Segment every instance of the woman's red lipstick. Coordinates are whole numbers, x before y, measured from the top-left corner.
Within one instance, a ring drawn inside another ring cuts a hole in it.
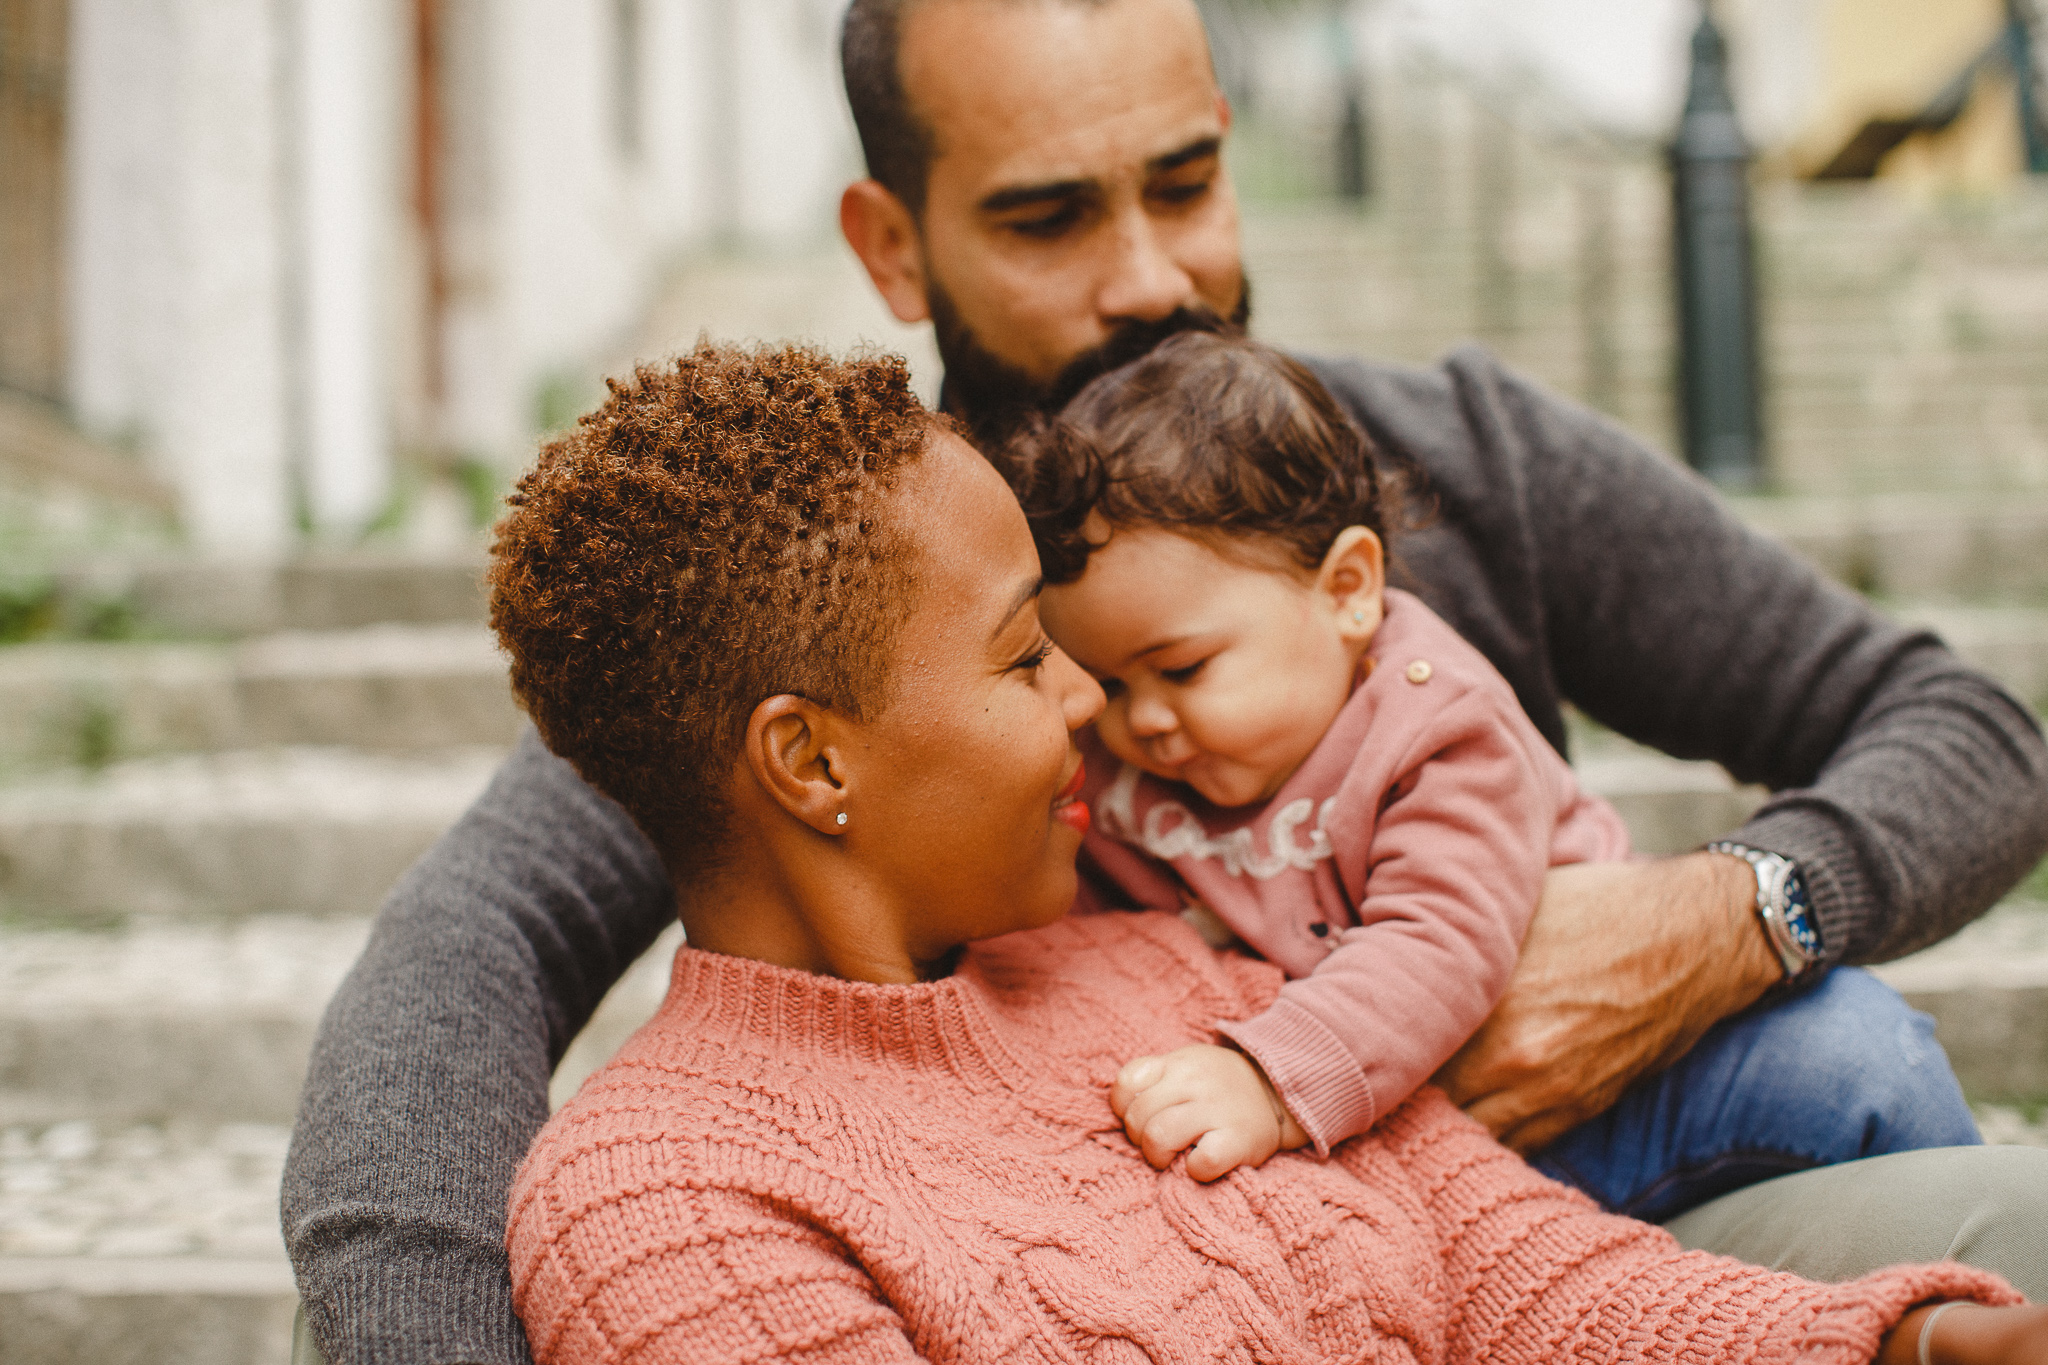
[[[1053,816],[1084,835],[1091,825],[1091,813],[1086,803],[1079,800],[1078,796],[1085,779],[1085,763],[1078,764],[1075,772],[1054,803]]]

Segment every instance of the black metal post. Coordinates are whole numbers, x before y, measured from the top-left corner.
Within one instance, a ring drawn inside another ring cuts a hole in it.
[[[1347,74],[1336,138],[1336,189],[1339,198],[1362,204],[1370,198],[1373,190],[1370,140],[1366,116],[1362,77],[1355,71]]]
[[[1685,456],[1691,465],[1725,488],[1750,489],[1762,483],[1762,432],[1757,311],[1748,187],[1749,147],[1740,129],[1728,84],[1726,43],[1709,9],[1692,36],[1688,95],[1673,148],[1675,258],[1679,331],[1678,366]]]
[[[2044,10],[2043,0],[2007,0],[2007,46],[2017,92],[2023,147],[2029,173],[2048,174],[2048,109],[2043,109],[2045,83],[2040,65],[2044,58],[2043,46],[2048,46],[2048,10]]]

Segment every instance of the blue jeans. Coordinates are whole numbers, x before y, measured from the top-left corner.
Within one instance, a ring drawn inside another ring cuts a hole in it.
[[[1798,994],[1761,1003],[1714,1026],[1674,1067],[1633,1085],[1611,1110],[1582,1124],[1530,1158],[1538,1169],[1591,1195],[1608,1210],[1659,1223],[1719,1195],[1778,1175],[1903,1150],[1979,1144],[1980,1136],[1928,1016],[1912,1010],[1898,994],[1861,968],[1837,968]]]

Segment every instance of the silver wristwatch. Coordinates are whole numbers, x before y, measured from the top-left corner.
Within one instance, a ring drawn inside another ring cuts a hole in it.
[[[1750,864],[1756,877],[1756,912],[1768,940],[1784,968],[1784,980],[1791,983],[1822,961],[1822,939],[1803,878],[1794,862],[1783,855],[1754,849],[1729,840],[1708,844],[1708,850],[1740,857]]]

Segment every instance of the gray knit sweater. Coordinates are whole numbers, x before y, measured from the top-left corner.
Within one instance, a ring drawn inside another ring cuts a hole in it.
[[[1489,656],[1544,734],[1564,749],[1564,700],[1617,731],[1680,756],[1710,758],[1776,794],[1735,838],[1795,858],[1807,876],[1830,958],[1860,963],[1893,957],[1945,936],[1983,911],[2048,849],[2048,748],[2028,711],[1925,633],[1897,628],[1734,519],[1705,485],[1606,421],[1529,386],[1474,349],[1425,371],[1334,360],[1310,363],[1383,448],[1426,476],[1435,514],[1396,544],[1396,576]],[[310,1323],[335,1365],[523,1362],[531,1359],[511,1305],[502,1235],[506,1191],[529,1142],[546,1119],[549,1072],[610,985],[673,917],[672,894],[659,860],[627,816],[528,735],[476,805],[393,890],[365,952],[329,1008],[316,1045],[284,1180],[283,1225]]]

